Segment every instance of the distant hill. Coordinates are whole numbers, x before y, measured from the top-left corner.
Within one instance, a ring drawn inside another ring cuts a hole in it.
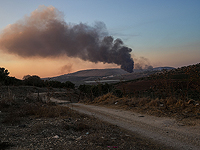
[[[129,73],[121,69],[117,68],[113,68],[111,69],[96,69],[84,70],[78,71],[74,73],[67,74],[67,76],[75,76],[79,77],[94,76],[99,76],[97,77],[101,76],[103,77],[103,76],[118,75],[126,74]]]
[[[156,68],[148,69],[134,69],[133,72],[138,72],[151,71],[157,71],[168,70],[177,69],[173,67],[154,67]]]
[[[50,77],[50,81],[51,80],[53,80],[63,82],[70,81],[77,85],[91,83],[97,83],[94,81],[107,82],[118,82],[121,80],[130,80],[142,77],[147,76],[151,74],[155,73],[162,70],[163,69],[175,69],[171,67],[160,67],[158,68],[157,68],[149,70],[134,70],[133,73],[129,73],[119,68],[103,69],[95,69],[83,70],[72,73],[61,75],[62,76]],[[43,80],[48,80],[49,78],[43,78]]]
[[[155,67],[157,68],[153,68],[153,70],[161,70],[159,71],[164,70],[171,70],[176,68],[172,67]]]
[[[117,68],[112,68],[110,69],[95,69],[83,70],[72,73],[61,75],[62,76],[50,77],[51,81],[52,80],[63,82],[70,81],[76,84],[76,85],[85,84],[85,81],[89,81],[101,79],[101,78],[110,76],[114,76],[118,75],[119,76],[125,74],[129,74],[129,73],[121,69]],[[43,78],[43,80],[47,80],[50,78]]]

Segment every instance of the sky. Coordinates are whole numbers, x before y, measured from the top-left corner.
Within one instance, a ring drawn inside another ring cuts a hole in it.
[[[37,75],[41,77],[51,77],[86,69],[111,68],[120,68],[120,64],[115,61],[105,61],[101,59],[97,61],[86,58],[84,53],[81,57],[79,54],[72,54],[73,50],[69,53],[68,51],[63,53],[63,51],[58,54],[54,55],[54,51],[57,51],[55,44],[45,45],[44,52],[40,54],[41,49],[37,49],[34,44],[33,49],[25,46],[29,41],[35,39],[31,37],[35,33],[34,29],[26,34],[27,38],[20,39],[20,34],[26,31],[27,25],[28,19],[34,16],[36,21],[28,26],[34,26],[39,17],[37,11],[41,9],[46,10],[53,10],[55,12],[59,12],[56,17],[59,21],[70,27],[80,26],[82,24],[86,25],[88,32],[92,33],[98,29],[98,38],[103,35],[112,36],[114,40],[120,38],[123,42],[123,46],[133,51],[125,53],[130,55],[134,62],[135,67],[139,66],[143,68],[147,66],[159,67],[163,66],[176,67],[180,67],[200,63],[200,0],[145,0],[60,0],[0,0],[0,66],[9,70],[11,76],[21,79],[26,75]],[[45,24],[47,18],[43,18],[38,21],[45,20],[41,23]],[[22,50],[17,45],[27,48]],[[48,46],[50,46],[51,53],[49,55]],[[97,25],[102,25],[102,28],[96,28]],[[20,32],[14,36],[20,27]],[[46,25],[41,25],[41,30]],[[58,33],[52,32],[50,36],[55,33]],[[39,26],[37,22],[37,27]]]

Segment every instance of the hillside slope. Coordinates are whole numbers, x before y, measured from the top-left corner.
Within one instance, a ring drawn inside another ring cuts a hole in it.
[[[105,76],[116,75],[128,74],[126,73],[129,73],[121,69],[117,68],[112,68],[114,69],[96,69],[84,70],[78,71],[74,73],[68,74],[66,75],[73,76],[77,76],[81,77],[90,76],[99,76],[97,77],[101,76]]]
[[[63,82],[70,81],[77,85],[77,86],[81,84],[86,84],[86,81],[91,81],[102,80],[106,82],[109,81],[119,82],[119,80],[131,80],[146,76],[159,72],[163,69],[165,69],[167,68],[165,67],[158,67],[160,68],[155,68],[151,70],[134,70],[134,72],[133,73],[129,73],[123,70],[118,68],[104,69],[95,69],[83,70],[72,73],[62,75],[54,77],[48,78],[43,78],[43,80],[49,80],[47,79]],[[169,67],[167,69],[174,69],[175,68]]]
[[[70,81],[76,84],[76,85],[85,84],[85,81],[94,80],[95,80],[99,79],[103,77],[112,76],[112,75],[114,76],[118,75],[119,76],[125,74],[129,74],[129,73],[121,69],[117,68],[112,68],[114,69],[97,69],[83,70],[68,74],[61,75],[61,76],[52,77],[49,79],[62,82]],[[43,78],[43,80],[47,80],[50,78]]]

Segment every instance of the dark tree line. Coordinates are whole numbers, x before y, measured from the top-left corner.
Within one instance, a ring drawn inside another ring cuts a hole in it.
[[[9,77],[8,75],[10,74],[7,69],[3,68],[0,67],[0,85],[18,85],[20,82],[20,80],[15,78],[16,77]]]
[[[115,96],[120,97],[124,96],[122,95],[124,94],[120,91],[122,90],[115,89],[115,87],[111,84],[106,83],[104,84],[90,85],[86,85],[84,84],[79,86],[78,88],[82,94],[83,93],[88,99],[89,97],[91,101],[92,100],[96,97],[101,96],[110,92],[112,92]]]
[[[45,81],[40,78],[39,76],[35,75],[29,76],[31,75],[27,75],[23,77],[24,86],[25,85],[31,86],[44,87],[60,88],[68,88],[73,89],[75,88],[75,84],[69,81],[63,82],[56,81],[52,80],[45,80]]]
[[[73,89],[75,88],[75,84],[71,83],[73,82],[67,81],[63,83],[62,83],[58,81],[53,81],[45,80],[47,81],[42,80],[39,76],[35,75],[25,75],[23,78],[23,80],[18,79],[14,77],[10,77],[9,74],[8,70],[4,68],[1,68],[0,66],[0,85],[10,86],[11,85],[19,86],[20,85],[30,86],[43,87],[61,88],[69,88]]]

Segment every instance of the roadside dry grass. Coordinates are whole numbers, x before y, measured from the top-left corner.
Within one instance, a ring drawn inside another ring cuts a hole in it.
[[[141,98],[131,97],[133,98],[125,97],[119,98],[110,93],[107,94],[96,98],[91,102],[90,100],[89,102],[86,100],[81,102],[99,105],[104,105],[104,106],[121,108],[130,110],[145,114],[153,115],[161,117],[172,117],[178,119],[179,121],[183,121],[188,125],[195,125],[198,121],[200,118],[200,102],[198,101],[190,100],[186,101],[179,99],[178,99],[171,97],[165,99],[161,99],[155,98],[157,99],[152,99],[148,97]]]

